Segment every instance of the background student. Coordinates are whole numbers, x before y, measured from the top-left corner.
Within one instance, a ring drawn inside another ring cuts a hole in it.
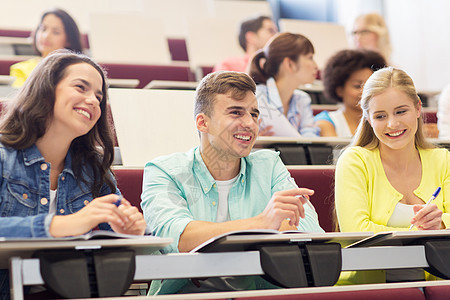
[[[34,32],[33,41],[33,46],[35,50],[40,57],[34,58],[14,64],[10,68],[10,76],[15,77],[15,80],[12,85],[14,87],[18,87],[22,86],[30,74],[43,57],[44,58],[52,52],[52,51],[65,48],[73,51],[77,53],[82,53],[82,48],[81,39],[79,30],[73,18],[66,12],[60,9],[54,9],[45,12],[42,16],[40,23]]]
[[[229,71],[246,72],[248,67],[248,63],[255,52],[263,47],[272,36],[278,32],[278,28],[270,17],[264,16],[256,16],[245,20],[241,24],[239,31],[239,44],[246,53],[242,56],[238,56],[228,57],[214,66],[213,71]]]
[[[335,197],[336,211],[341,231],[347,232],[368,231],[372,232],[409,230],[412,223],[419,230],[432,230],[449,228],[450,222],[450,155],[447,149],[436,148],[426,140],[422,131],[423,122],[421,114],[421,103],[411,78],[402,70],[389,67],[377,71],[369,78],[364,86],[361,102],[363,117],[350,147],[346,149],[338,159],[335,177]],[[386,281],[406,280],[423,280],[423,270],[404,270],[399,274],[387,272]],[[438,187],[442,187],[442,191],[432,203],[426,206],[424,205]],[[384,281],[384,278],[377,277],[370,280]]]
[[[107,86],[105,75],[100,67],[86,56],[60,51],[49,56],[38,65],[16,97],[8,105],[0,123],[0,237],[13,237],[28,238],[73,236],[86,233],[96,227],[121,233],[142,235],[147,227],[142,214],[125,199],[117,204],[119,192],[110,169],[113,159],[113,144],[107,119]],[[7,270],[0,270],[0,296],[8,298],[9,291]]]
[[[352,32],[353,40],[355,48],[360,49],[366,49],[376,51],[380,53],[384,57],[386,61],[390,64],[390,58],[392,51],[390,40],[389,31],[385,22],[382,16],[377,13],[369,13],[367,14],[363,14],[357,17],[354,22]]]
[[[142,205],[145,217],[154,235],[173,238],[175,242],[164,249],[163,253],[190,251],[202,243],[215,236],[236,230],[255,229],[268,229],[281,230],[294,229],[313,232],[323,232],[318,223],[317,215],[313,206],[305,205],[305,199],[296,197],[300,195],[311,196],[314,191],[303,188],[295,188],[289,173],[276,152],[265,150],[261,150],[251,153],[258,131],[259,110],[255,94],[255,85],[252,79],[244,73],[232,72],[216,72],[208,75],[202,80],[197,88],[195,103],[196,126],[200,134],[200,146],[185,153],[178,153],[154,159],[145,166],[143,182]],[[257,289],[275,287],[258,276],[254,277],[220,278],[197,282],[197,286],[188,280],[153,280],[150,291],[151,294],[229,290]]]
[[[325,95],[328,99],[342,104],[338,110],[329,112],[323,111],[314,117],[316,125],[320,128],[320,136],[335,136],[343,138],[351,138],[356,131],[362,115],[362,111],[359,103],[361,96],[363,85],[373,72],[386,66],[386,62],[381,54],[374,51],[360,49],[362,50],[344,50],[340,51],[330,58],[325,66],[323,78],[324,90]]]
[[[229,57],[214,66],[213,71],[230,71],[247,72],[248,64],[251,58],[256,51],[264,47],[264,46],[270,38],[278,32],[278,28],[270,17],[266,16],[256,16],[245,20],[241,24],[238,38],[241,48],[245,51],[245,55],[237,57]]]
[[[320,129],[314,125],[314,121],[313,114],[310,106],[311,100],[310,96],[306,93],[297,89],[300,85],[313,83],[317,75],[318,68],[316,63],[313,58],[314,52],[314,48],[311,42],[305,37],[299,34],[284,32],[275,36],[269,41],[265,47],[257,52],[251,61],[249,74],[257,84],[256,96],[260,106],[266,103],[274,106],[280,113],[284,114],[291,124],[302,136],[309,137],[315,137],[319,135]],[[272,127],[264,127],[264,121],[271,116],[261,115],[262,125],[260,135],[274,135],[271,131]]]

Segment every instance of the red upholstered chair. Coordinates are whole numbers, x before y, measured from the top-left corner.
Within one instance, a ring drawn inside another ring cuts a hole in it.
[[[4,29],[0,29],[0,36],[11,37],[21,37],[26,38],[30,36],[31,35],[31,31],[27,30],[22,30]]]
[[[169,50],[171,54],[171,59],[174,61],[189,61],[188,56],[185,39],[181,39],[169,38],[168,40]]]
[[[212,73],[213,69],[214,66],[202,66],[201,68],[201,72],[202,76],[206,76],[207,74]]]
[[[0,75],[9,75],[10,73],[10,66],[22,60],[4,60],[0,59]]]
[[[141,200],[142,187],[143,177],[143,169],[115,169],[114,172],[116,176],[117,182],[118,187],[125,199],[127,199],[130,203],[138,208],[142,213],[141,204],[140,206]]]
[[[369,290],[349,291],[322,293],[314,293],[286,295],[276,295],[253,297],[233,298],[236,300],[267,300],[271,299],[288,300],[362,300],[377,300],[381,299],[386,300],[424,300],[430,298],[425,298],[424,294],[417,288],[396,288],[394,289],[383,289]],[[438,299],[444,299],[443,297]]]
[[[298,168],[288,167],[289,171],[299,187],[303,187],[312,189],[316,192],[311,198],[311,202],[314,206],[318,214],[320,226],[327,232],[334,231],[333,219],[334,197],[334,174],[335,170],[334,166],[328,166],[326,167],[302,167]]]
[[[445,285],[447,286],[433,286],[425,287],[424,289],[424,293],[427,300],[446,300],[450,299],[450,285]]]
[[[437,123],[437,118],[436,111],[424,111],[423,114],[423,118],[425,123]]]

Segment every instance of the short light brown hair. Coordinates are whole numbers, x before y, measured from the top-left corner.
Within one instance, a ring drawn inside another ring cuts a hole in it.
[[[256,88],[255,82],[246,74],[241,72],[227,71],[219,71],[206,75],[200,82],[196,90],[194,114],[205,113],[209,118],[213,114],[216,95],[221,94],[230,94],[233,99],[242,100],[249,91],[255,94]]]

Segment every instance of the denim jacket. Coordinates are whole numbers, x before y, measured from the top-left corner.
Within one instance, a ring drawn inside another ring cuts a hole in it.
[[[46,162],[35,145],[23,150],[16,150],[0,144],[0,237],[38,238],[50,237],[49,228],[53,215],[48,214],[50,201],[50,164]],[[78,211],[94,199],[88,185],[77,179],[73,173],[70,149],[66,157],[64,169],[58,178],[57,201],[56,215],[68,215]],[[0,270],[0,300],[7,294],[7,270]],[[100,196],[110,194],[111,190],[105,183],[100,192]],[[87,168],[83,168],[83,177],[91,178],[92,170]],[[111,230],[108,224],[99,224],[100,229]],[[116,194],[120,193],[116,188]]]
[[[35,145],[23,150],[17,150],[0,145],[0,237],[19,237],[23,238],[44,237],[50,237],[49,228],[53,215],[48,215],[50,199],[50,164],[46,162]],[[90,202],[93,198],[90,188],[80,180],[76,179],[72,169],[70,150],[66,157],[64,169],[58,178],[57,201],[56,215],[67,215],[77,212]],[[100,195],[106,195],[112,193],[106,183],[100,191]],[[83,174],[89,179],[92,170],[84,169]],[[105,224],[100,225],[105,225],[102,229],[108,230],[109,226]]]

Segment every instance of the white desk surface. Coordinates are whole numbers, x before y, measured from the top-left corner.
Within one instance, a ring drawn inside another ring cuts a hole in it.
[[[8,258],[15,256],[26,258],[30,257],[36,250],[61,249],[94,249],[116,247],[127,247],[135,249],[137,254],[148,254],[160,249],[168,245],[172,242],[172,238],[163,238],[150,236],[136,238],[106,239],[82,240],[74,240],[54,239],[50,238],[46,239],[23,239],[17,240],[0,238],[0,268],[7,268]]]
[[[10,85],[14,82],[15,78],[11,76],[7,75],[0,75],[0,85]]]
[[[374,235],[372,232],[336,232],[314,233],[296,233],[292,232],[278,233],[264,233],[263,231],[253,230],[249,230],[245,231],[238,231],[216,237],[209,240],[192,250],[192,252],[208,252],[211,248],[213,252],[224,251],[244,251],[253,245],[269,244],[274,242],[278,244],[283,243],[289,244],[299,242],[308,242],[312,241],[317,242],[332,242],[339,243],[343,247],[356,242],[370,237]]]
[[[186,253],[162,255],[136,255],[136,271],[135,280],[156,279],[194,278],[209,277],[224,275],[229,276],[238,275],[262,275],[263,271],[260,262],[260,256],[258,251],[241,251],[237,252],[207,253]],[[405,246],[387,246],[348,248],[342,248],[342,271],[420,267],[425,268],[429,266],[425,256],[425,250],[423,245],[409,245]],[[427,282],[423,281],[404,283],[322,287],[291,289],[214,293],[183,295],[157,296],[162,299],[211,299],[266,295],[324,293],[328,292],[351,291],[377,289],[401,288],[427,286],[450,285],[450,280]],[[21,259],[13,258],[12,265],[16,275],[20,273],[21,284],[28,285],[41,284],[43,283],[39,270],[39,259]],[[323,236],[347,238],[351,237],[355,238],[365,233],[310,233],[311,240],[321,239]],[[422,232],[393,232],[400,236],[422,236]],[[438,237],[449,233],[442,231],[436,232],[430,232],[431,237]]]
[[[439,286],[450,286],[450,280],[441,280],[439,281],[423,281],[415,282],[395,283],[373,284],[348,285],[340,286],[311,287],[305,288],[274,289],[264,290],[242,291],[225,292],[205,293],[185,294],[152,296],[151,298],[163,300],[173,300],[218,299],[229,299],[251,297],[261,297],[265,296],[269,299],[276,299],[277,296],[286,295],[309,295],[327,293],[374,290],[396,289]],[[132,299],[140,300],[149,299],[148,297],[137,297]],[[124,299],[122,298],[102,298],[105,299]],[[330,300],[332,297],[330,294]],[[274,298],[269,298],[271,296]]]
[[[188,81],[179,81],[159,80],[153,80],[147,84],[144,88],[145,89],[162,89],[181,90],[194,90],[197,88],[198,82]]]
[[[164,255],[136,255],[136,267],[135,280],[145,280],[213,277],[223,275],[229,276],[238,275],[260,275],[264,273],[260,264],[260,256],[258,251],[242,251],[244,252],[212,253],[187,253]],[[424,246],[407,246],[403,247],[377,247],[349,249],[342,249],[342,271],[354,270],[402,268],[421,267],[428,267],[425,255]],[[193,294],[191,299],[208,299],[225,298],[231,298],[254,295],[295,294],[322,293],[328,292],[375,289],[380,288],[391,288],[445,285],[450,285],[450,280],[428,282],[424,281],[396,284],[355,285],[351,286],[312,287],[304,288],[234,292]],[[23,285],[44,284],[39,271],[39,259],[28,259],[18,260],[14,258],[12,265],[16,267],[15,271],[21,274]],[[186,295],[170,295],[176,299],[188,299]],[[162,296],[161,299],[172,299]]]
[[[186,68],[190,67],[189,62],[185,61],[172,61],[167,63],[161,62],[149,62],[151,63],[143,62],[131,62],[119,60],[111,59],[100,59],[96,61],[101,65],[106,64],[111,64],[126,65],[124,66],[131,65],[137,65],[141,66],[142,65],[147,66],[151,66],[172,67],[186,67]],[[21,56],[8,56],[11,57],[23,57]],[[1,55],[0,58],[2,57]]]
[[[26,44],[28,45],[32,43],[32,39],[31,38],[17,37],[12,37],[0,36],[0,44]]]
[[[334,146],[338,146],[340,145],[345,146],[352,142],[350,138],[327,137],[305,138],[292,138],[286,137],[264,136],[260,136],[256,138],[255,147],[260,146],[267,146],[273,144],[326,144]],[[434,144],[450,144],[450,140],[446,139],[430,138],[429,141]]]
[[[35,55],[0,55],[0,60],[15,61],[22,61],[38,57]]]
[[[355,244],[350,245],[350,247],[363,247],[382,246],[386,246],[402,244],[416,244],[425,239],[427,240],[436,239],[450,239],[450,230],[427,230],[425,231],[404,231],[384,232],[380,232],[376,234],[356,242]]]
[[[306,138],[292,138],[286,137],[264,136],[260,136],[256,138],[255,146],[265,146],[273,144],[318,144],[341,145],[347,145],[350,143],[351,139],[340,138],[336,137],[328,137]]]
[[[139,84],[140,81],[137,79],[122,79],[114,78],[110,78],[108,79],[109,87],[112,88],[136,88]]]

